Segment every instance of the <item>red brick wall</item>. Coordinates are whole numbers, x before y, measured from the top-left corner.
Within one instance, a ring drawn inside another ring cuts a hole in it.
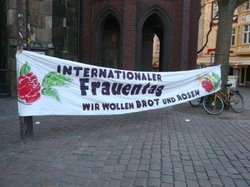
[[[137,11],[136,2],[132,0],[128,0],[124,1],[124,21],[124,28],[123,39],[124,43],[123,54],[123,60],[124,68],[132,70],[135,69],[135,55],[136,55],[135,51],[136,45],[135,46],[136,36],[136,19],[135,19]]]
[[[192,22],[192,27],[190,27],[187,38],[183,38],[186,34],[182,34],[183,26],[183,4],[182,0],[159,0],[155,1],[151,0],[118,0],[114,1],[108,0],[87,0],[83,2],[81,17],[82,21],[81,36],[80,55],[82,61],[87,61],[90,63],[94,64],[95,55],[99,55],[97,47],[99,42],[96,38],[96,24],[100,18],[100,13],[107,9],[113,9],[121,18],[120,28],[122,35],[121,48],[122,50],[121,61],[123,69],[136,69],[136,65],[141,62],[136,61],[139,54],[138,51],[138,39],[141,35],[138,30],[138,23],[147,10],[153,7],[157,7],[163,11],[168,17],[171,23],[171,34],[169,42],[170,48],[167,67],[167,70],[177,70],[195,67],[196,61],[194,61],[194,57],[196,57],[196,53],[198,22],[198,9],[199,0],[190,0],[190,4],[189,7],[193,10],[190,10],[190,25]],[[182,59],[188,59],[188,62],[182,62]],[[183,43],[187,46],[186,48],[182,47]],[[183,54],[183,50],[187,50],[187,52]]]

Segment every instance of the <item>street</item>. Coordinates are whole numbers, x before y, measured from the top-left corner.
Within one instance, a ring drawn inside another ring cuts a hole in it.
[[[124,115],[104,116],[53,116],[33,117],[34,125],[34,138],[20,141],[19,128],[19,118],[17,113],[16,98],[0,98],[0,124],[1,128],[0,135],[0,186],[7,187],[23,186],[27,187],[31,186],[48,187],[60,186],[114,187],[122,186],[126,187],[133,186],[172,186],[176,187],[215,186],[233,186],[246,187],[250,186],[250,88],[240,89],[243,95],[246,109],[243,113],[237,114],[229,110],[217,116],[208,115],[201,107],[195,108],[187,103],[163,109]]]

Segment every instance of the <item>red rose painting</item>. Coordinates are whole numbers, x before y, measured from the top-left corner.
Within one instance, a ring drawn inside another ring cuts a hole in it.
[[[208,92],[210,92],[213,88],[213,83],[209,80],[204,80],[206,81],[202,81],[202,87]]]
[[[200,78],[197,79],[201,81],[201,85],[205,90],[205,91],[209,93],[217,89],[220,85],[221,81],[221,77],[217,74],[213,72],[210,76],[210,74],[206,74],[206,75]]]
[[[20,74],[18,77],[17,83],[18,87],[17,89],[19,101],[23,103],[24,104],[31,104],[38,100],[43,95],[47,96],[51,96],[57,100],[58,101],[60,100],[58,91],[53,87],[60,86],[66,86],[71,80],[71,79],[67,77],[56,72],[50,72],[44,76],[43,80],[41,85],[36,75],[32,72],[31,73],[31,68],[27,62],[21,67]]]
[[[28,103],[26,104],[32,103],[39,99],[41,95],[40,90],[41,89],[40,84],[38,81],[37,77],[31,72],[26,74],[25,74],[18,77],[18,93],[19,99],[20,99],[26,103]]]

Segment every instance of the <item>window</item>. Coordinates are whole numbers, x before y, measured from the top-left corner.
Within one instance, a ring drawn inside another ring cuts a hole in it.
[[[243,34],[244,38],[243,39],[243,43],[248,44],[250,43],[250,25],[246,25],[242,28],[244,29]]]
[[[235,45],[235,28],[232,29],[231,41],[231,45]]]

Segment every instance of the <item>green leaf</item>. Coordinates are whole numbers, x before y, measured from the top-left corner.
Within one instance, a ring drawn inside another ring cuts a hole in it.
[[[43,80],[42,85],[43,87],[58,86],[63,86],[69,83],[72,80],[69,77],[62,75],[56,72],[48,72],[50,73],[46,74]]]
[[[27,62],[21,67],[20,74],[21,75],[23,75],[29,73],[31,68],[30,67],[28,64],[28,62]]]
[[[60,100],[59,95],[56,89],[55,89],[51,87],[47,87],[43,89],[42,90],[42,94],[48,96],[52,96],[54,98],[58,101]]]
[[[213,91],[217,89],[220,84],[221,80],[220,76],[217,74],[213,72],[212,75],[214,78],[215,80],[216,78],[216,82],[213,82],[214,86],[212,90],[210,91]]]
[[[212,75],[217,81],[218,82],[220,82],[220,78],[221,79],[219,75],[213,72]]]

